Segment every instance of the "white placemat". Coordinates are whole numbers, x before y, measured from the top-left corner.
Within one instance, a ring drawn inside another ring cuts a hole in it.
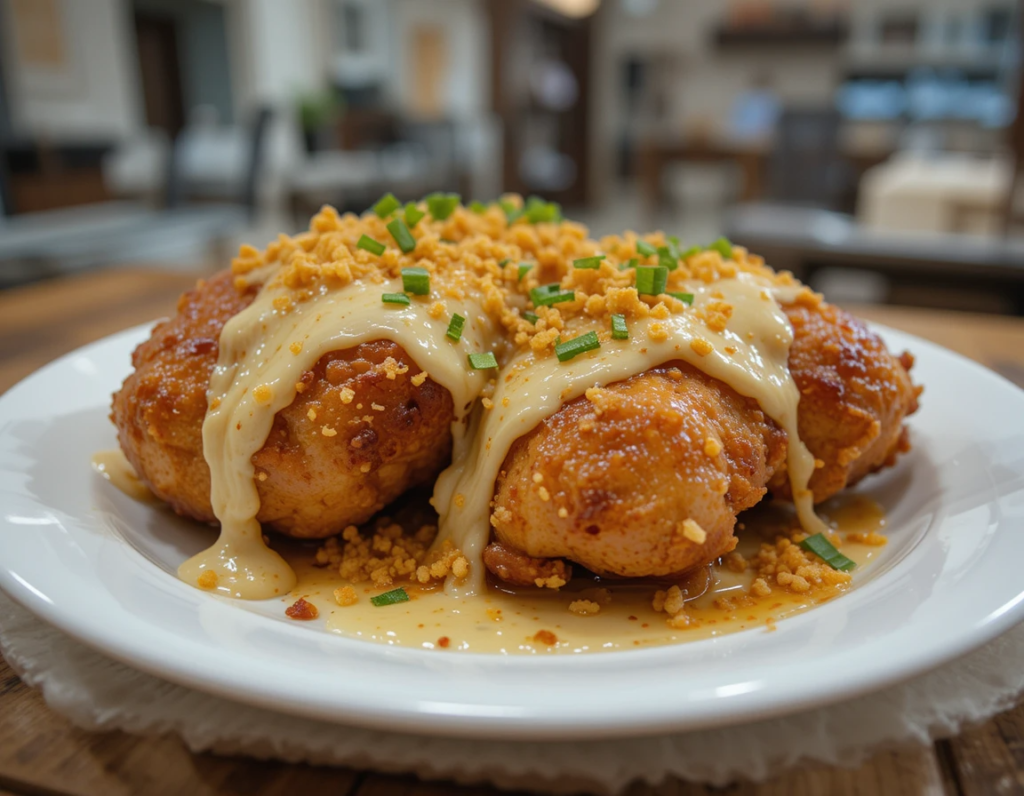
[[[1024,624],[1017,627],[975,653],[903,685],[823,709],[722,729],[610,741],[524,743],[455,740],[367,730],[288,716],[210,696],[131,669],[75,641],[40,621],[0,592],[0,653],[27,684],[41,690],[49,707],[87,730],[118,730],[141,735],[177,733],[191,750],[416,774],[420,777],[560,793],[583,791],[616,794],[636,780],[657,784],[672,776],[719,785],[738,779],[762,780],[807,761],[857,767],[877,749],[907,742],[927,743],[1012,706],[1024,688]]]

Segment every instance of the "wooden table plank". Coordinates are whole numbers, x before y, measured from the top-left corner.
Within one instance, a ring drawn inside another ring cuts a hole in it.
[[[0,796],[5,793],[86,796],[130,794],[285,794],[383,796],[485,795],[498,793],[492,789],[420,782],[413,778],[374,774],[360,775],[345,769],[257,762],[244,759],[190,754],[177,738],[138,738],[118,732],[86,733],[47,709],[39,694],[24,686],[0,658]],[[0,392],[54,357],[111,333],[173,312],[177,296],[194,283],[196,275],[126,269],[94,273],[0,293]],[[767,796],[828,794],[959,794],[1024,793],[1024,705],[938,746],[882,752],[856,770],[815,766],[793,771],[760,786],[741,782],[723,791],[740,796]],[[986,364],[1024,387],[1024,320],[888,307],[856,308],[862,316],[922,336]],[[633,787],[629,796],[710,796],[724,789],[674,782],[658,788]]]

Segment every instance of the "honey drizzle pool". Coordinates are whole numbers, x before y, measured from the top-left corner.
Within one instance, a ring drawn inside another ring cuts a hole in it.
[[[840,596],[846,587],[820,588],[802,596],[774,587],[772,594],[753,605],[729,610],[720,606],[719,598],[746,595],[755,575],[750,571],[738,574],[719,564],[690,577],[685,585],[694,598],[687,602],[687,614],[697,622],[681,631],[668,627],[665,613],[652,610],[653,584],[576,579],[560,591],[488,589],[470,598],[457,598],[433,589],[395,582],[406,589],[411,601],[382,607],[373,606],[369,598],[384,591],[367,583],[353,585],[360,599],[355,605],[341,607],[333,600],[334,589],[347,585],[333,568],[316,568],[312,547],[289,542],[278,548],[299,576],[297,588],[281,600],[282,611],[301,597],[318,608],[320,618],[311,623],[343,636],[395,646],[495,654],[575,654],[640,648],[692,641],[755,628],[773,630],[775,622]],[[841,534],[880,531],[886,522],[880,506],[864,496],[852,495],[834,499],[818,507],[820,516]],[[770,541],[784,529],[800,527],[792,507],[767,505],[742,515],[738,551],[748,558],[754,555],[762,541]],[[843,542],[841,551],[857,563],[856,580],[885,547]],[[573,600],[599,598],[596,589],[610,590],[612,600],[594,615],[581,616],[568,611]]]

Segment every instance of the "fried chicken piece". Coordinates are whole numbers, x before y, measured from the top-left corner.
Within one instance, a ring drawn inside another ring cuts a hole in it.
[[[785,462],[786,436],[749,400],[686,364],[672,363],[683,375],[677,381],[669,378],[670,367],[657,368],[594,393],[597,400],[581,398],[570,403],[513,446],[504,463],[495,492],[494,535],[503,544],[533,558],[564,557],[601,573],[635,577],[677,574],[706,564],[733,548],[736,514],[758,502],[769,487],[782,498],[791,496]],[[786,306],[795,336],[788,364],[801,395],[798,417],[801,438],[822,465],[810,480],[817,503],[874,471],[893,463],[897,454],[909,447],[902,420],[916,409],[920,389],[909,380],[910,354],[895,358],[861,322],[830,304]]]
[[[694,569],[733,549],[736,514],[756,504],[766,493],[766,484],[786,458],[785,434],[749,399],[684,362],[674,362],[597,390],[570,402],[514,444],[506,458],[497,482],[492,522],[497,541],[534,558],[566,557],[596,572],[631,577],[665,576]]]
[[[909,440],[903,420],[918,409],[917,399],[923,389],[912,384],[909,372],[914,358],[907,352],[896,358],[889,352],[880,338],[855,317],[832,305],[822,303],[814,307],[800,304],[783,307],[795,331],[789,358],[790,372],[801,394],[798,415],[799,435],[814,457],[824,464],[816,470],[810,482],[816,502],[821,502],[873,472],[893,464],[898,454],[909,450]],[[777,473],[770,486],[773,493],[789,499],[790,485],[784,468]]]
[[[428,378],[418,387],[410,380],[419,370],[401,347],[389,341],[375,341],[324,356],[300,379],[305,388],[290,405],[277,414],[265,446],[252,457],[261,504],[258,520],[266,526],[303,539],[324,537],[365,521],[411,486],[432,481],[449,460],[454,406],[449,392]],[[111,418],[117,427],[122,449],[142,480],[177,512],[205,522],[214,522],[210,499],[210,472],[203,456],[202,427],[207,408],[206,389],[218,355],[220,331],[227,320],[254,300],[255,288],[240,294],[226,271],[180,297],[177,316],[163,323],[133,353],[134,370],[114,396]],[[383,366],[389,357],[410,370],[390,380]],[[350,388],[356,397],[344,404],[342,392]],[[385,408],[374,412],[372,404]]]

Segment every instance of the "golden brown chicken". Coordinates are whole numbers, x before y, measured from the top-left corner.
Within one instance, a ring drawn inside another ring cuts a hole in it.
[[[567,558],[597,572],[632,577],[660,576],[681,573],[707,563],[735,547],[736,514],[756,504],[770,488],[788,497],[785,436],[754,402],[686,364],[672,363],[573,400],[516,443],[507,456],[495,491],[494,535],[504,551],[502,571],[491,565],[493,555],[484,558],[492,572],[508,581],[523,582],[515,573],[540,566],[534,559]],[[918,393],[907,373],[913,359],[889,354],[881,340],[851,315],[825,304],[786,307],[795,335],[788,365],[801,394],[798,423],[801,437],[820,464],[810,483],[817,503],[888,463],[907,447],[903,419],[917,408]]]
[[[417,386],[411,379],[418,371],[401,347],[389,341],[377,341],[323,356],[301,379],[303,389],[290,406],[278,413],[266,444],[253,458],[261,504],[259,522],[296,537],[315,538],[336,534],[348,525],[362,523],[413,485],[430,482],[450,460],[451,394],[428,378]],[[219,336],[224,323],[254,300],[255,288],[239,293],[227,271],[181,296],[176,317],[158,325],[133,354],[134,370],[114,396],[111,418],[118,429],[120,446],[143,481],[178,513],[206,522],[215,521],[210,502],[210,472],[203,455],[202,428],[207,409],[207,385],[218,356]],[[370,410],[374,403],[384,411]]]

